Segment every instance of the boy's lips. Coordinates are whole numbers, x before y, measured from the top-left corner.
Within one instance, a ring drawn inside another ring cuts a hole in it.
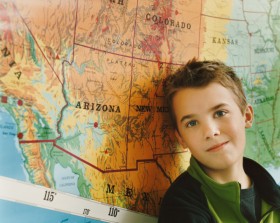
[[[220,143],[215,145],[211,147],[206,150],[208,152],[214,152],[218,151],[223,148],[223,146],[227,144],[229,141],[225,141],[227,142]]]

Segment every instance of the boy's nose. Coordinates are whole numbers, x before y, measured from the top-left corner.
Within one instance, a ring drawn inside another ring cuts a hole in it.
[[[204,133],[205,139],[210,139],[216,136],[220,135],[220,131],[218,127],[218,126],[213,123],[208,123],[210,124],[206,124],[204,127]]]

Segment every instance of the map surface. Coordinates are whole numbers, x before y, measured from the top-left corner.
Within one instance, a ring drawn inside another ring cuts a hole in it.
[[[280,185],[280,74],[280,10],[280,1],[272,1],[234,0],[230,1],[208,0],[139,1],[135,0],[40,0],[36,1],[18,0],[8,1],[0,0],[0,175],[18,180],[72,194],[84,198],[154,216],[158,215],[161,200],[166,190],[178,175],[188,168],[190,154],[188,150],[180,147],[175,140],[168,116],[168,110],[163,100],[162,85],[163,80],[168,74],[181,66],[188,60],[194,57],[202,59],[220,59],[233,68],[242,79],[247,98],[255,110],[254,126],[247,131],[246,155],[266,167]]]

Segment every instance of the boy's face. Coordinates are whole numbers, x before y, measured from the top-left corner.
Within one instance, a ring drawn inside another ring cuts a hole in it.
[[[246,108],[243,115],[236,101],[236,97],[231,90],[227,89],[218,83],[211,83],[205,87],[193,88],[188,88],[178,91],[173,98],[173,108],[177,123],[178,129],[176,133],[178,140],[183,147],[189,149],[194,157],[202,164],[205,171],[212,171],[225,170],[232,167],[236,164],[238,165],[242,164],[244,148],[245,148],[245,128],[252,127],[253,115],[253,110],[249,104]]]

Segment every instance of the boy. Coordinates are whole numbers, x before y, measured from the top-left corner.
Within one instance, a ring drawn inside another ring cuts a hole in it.
[[[215,61],[198,61],[194,59],[165,80],[164,90],[178,142],[185,148],[189,149],[192,155],[189,168],[174,181],[166,193],[162,202],[158,223],[208,223],[213,222],[238,223],[249,222],[280,223],[280,188],[266,170],[254,161],[243,157],[245,145],[245,128],[251,128],[253,120],[253,108],[246,101],[241,82],[232,69],[221,62]]]

